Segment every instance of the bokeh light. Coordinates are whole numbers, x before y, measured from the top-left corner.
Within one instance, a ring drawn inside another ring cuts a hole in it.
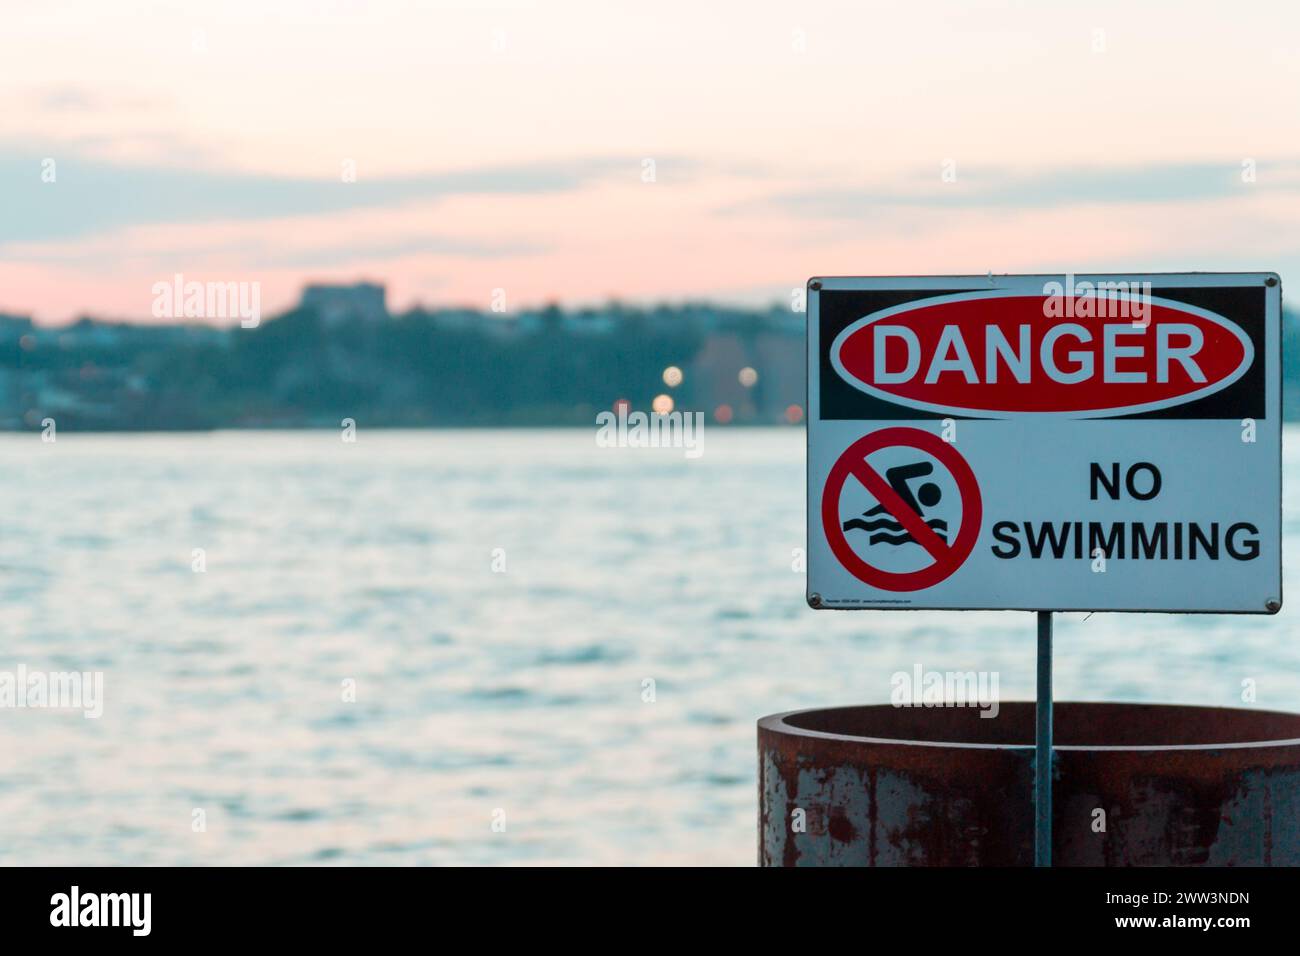
[[[738,377],[740,384],[747,388],[754,386],[758,380],[758,374],[756,370],[751,367],[745,367],[740,370]]]
[[[790,404],[785,411],[785,418],[788,423],[794,425],[802,421],[803,417],[803,408],[798,404]]]
[[[730,423],[733,417],[733,411],[730,405],[726,404],[721,404],[714,411],[714,418],[717,423],[724,425]]]
[[[672,397],[666,394],[660,394],[654,398],[652,405],[652,409],[655,413],[663,415],[671,413],[674,407],[674,401]]]
[[[670,387],[675,387],[681,384],[684,378],[682,370],[676,366],[669,366],[663,371],[662,376],[664,383]]]

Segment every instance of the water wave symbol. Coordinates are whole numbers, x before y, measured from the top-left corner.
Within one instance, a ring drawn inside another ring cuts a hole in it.
[[[880,543],[899,545],[906,543],[917,543],[914,538],[899,522],[883,517],[870,521],[859,518],[852,518],[842,524],[843,531],[862,530],[870,533],[868,540],[869,545]],[[947,524],[945,520],[936,518],[924,522],[933,531],[947,544]]]

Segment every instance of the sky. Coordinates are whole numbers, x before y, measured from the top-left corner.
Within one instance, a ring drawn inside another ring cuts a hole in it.
[[[499,289],[509,310],[544,304],[708,299],[745,305],[784,301],[812,275],[1269,269],[1300,282],[1300,4],[1173,2],[648,2],[405,0],[189,3],[5,0],[0,53],[0,309],[57,325],[84,315],[148,322],[158,281],[259,282],[264,314],[293,306],[305,282],[383,281],[395,311],[417,304],[489,307]]]

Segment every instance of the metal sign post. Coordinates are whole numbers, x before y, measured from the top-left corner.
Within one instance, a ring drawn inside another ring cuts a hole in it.
[[[1035,788],[1035,867],[1051,867],[1052,821],[1052,757],[1053,735],[1052,654],[1052,611],[1038,611],[1037,616],[1037,674]]]

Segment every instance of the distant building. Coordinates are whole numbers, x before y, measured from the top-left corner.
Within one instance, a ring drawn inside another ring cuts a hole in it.
[[[32,331],[33,327],[32,319],[28,316],[22,316],[0,313],[0,338],[7,339],[16,339]]]
[[[386,303],[386,287],[381,284],[361,282],[353,284],[313,284],[306,286],[302,294],[301,307],[314,311],[320,316],[324,325],[333,325],[349,319],[358,319],[368,322],[381,322],[390,318]]]
[[[734,420],[744,421],[753,419],[757,411],[751,391],[742,386],[738,378],[739,371],[753,361],[740,335],[715,333],[707,336],[700,350],[693,359],[687,379],[692,382],[694,396],[706,413],[725,407],[730,410]]]
[[[606,311],[590,309],[574,312],[566,312],[561,319],[561,327],[566,333],[581,335],[608,335],[616,331],[618,327],[618,318]]]
[[[86,317],[82,317],[59,333],[58,341],[61,347],[89,347],[103,349],[111,349],[119,347],[126,331],[125,327],[96,321]]]
[[[443,308],[432,312],[434,327],[440,330],[460,332],[472,332],[481,330],[487,321],[484,315],[477,310],[466,308]]]
[[[706,336],[702,347],[693,360],[688,378],[693,384],[693,395],[701,410],[712,413],[717,421],[719,409],[725,408],[727,421],[773,423],[792,420],[787,417],[791,406],[799,406],[799,417],[802,417],[805,394],[804,352],[801,340],[787,334],[768,332],[752,335],[718,332]],[[752,369],[747,385],[741,374],[744,369]]]

